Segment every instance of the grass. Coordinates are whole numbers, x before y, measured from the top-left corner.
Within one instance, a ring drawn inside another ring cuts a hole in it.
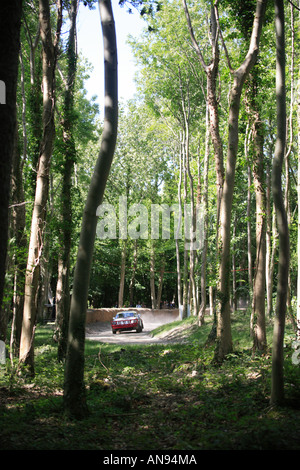
[[[193,318],[159,327],[153,334],[163,337],[179,338],[187,340],[180,343],[133,345],[102,344],[95,341],[86,341],[86,357],[85,378],[90,415],[83,421],[71,421],[63,416],[63,365],[56,361],[56,346],[52,339],[51,326],[38,326],[36,334],[36,375],[33,381],[14,376],[9,361],[0,366],[0,450],[174,450],[300,450],[300,366],[292,363],[292,333],[287,324],[285,355],[285,387],[286,405],[279,408],[272,408],[269,403],[271,384],[271,351],[264,355],[252,354],[249,334],[248,317],[242,312],[233,315],[234,351],[220,367],[213,364],[213,346],[204,346],[211,327],[209,320],[201,329],[197,328]]]

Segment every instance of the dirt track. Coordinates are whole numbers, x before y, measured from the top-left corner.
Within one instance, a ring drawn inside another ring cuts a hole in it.
[[[160,325],[171,322],[177,319],[177,313],[171,310],[169,311],[157,311],[154,313],[147,311],[140,310],[144,325],[144,330],[140,333],[136,333],[135,331],[127,332],[123,332],[119,334],[112,334],[110,323],[106,321],[102,322],[101,321],[89,323],[86,326],[86,338],[92,340],[108,343],[133,344],[146,343],[167,343],[168,339],[158,339],[151,336],[151,331]]]

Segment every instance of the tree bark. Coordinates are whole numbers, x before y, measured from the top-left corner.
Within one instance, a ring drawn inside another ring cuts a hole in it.
[[[182,203],[181,196],[182,174],[182,160],[181,143],[181,139],[178,146],[180,147],[179,154],[179,171],[178,190],[178,194],[179,216],[178,225],[176,228],[176,235],[175,239],[176,251],[176,259],[177,281],[177,296],[179,312],[181,319],[182,317],[182,311],[183,305],[182,292],[181,265],[180,260],[179,237],[181,228],[182,218]]]
[[[130,306],[133,306],[134,296],[135,278],[137,266],[137,241],[135,238],[134,243],[133,265],[132,272],[132,276],[130,281],[129,290],[129,296]]]
[[[201,197],[202,201],[203,212],[204,210],[203,242],[201,272],[201,278],[200,282],[201,286],[201,301],[198,316],[198,325],[201,326],[203,325],[205,320],[206,300],[206,288],[207,284],[206,280],[207,268],[208,235],[208,179],[209,157],[209,125],[208,106],[206,106],[206,129],[205,146],[204,167],[203,174],[204,182],[202,195]]]
[[[16,248],[16,252],[14,256],[14,267],[15,271],[14,276],[13,318],[12,323],[10,343],[10,349],[11,357],[19,355],[19,351],[23,311],[24,301],[24,288],[25,280],[26,260],[27,242],[25,230],[26,220],[22,174],[22,163],[18,140],[18,133],[16,130],[15,145],[13,159],[11,183],[11,227],[12,235],[15,239]]]
[[[267,161],[266,168],[266,284],[267,306],[267,313],[269,318],[271,317],[273,309],[272,301],[273,287],[273,272],[272,265],[273,267],[272,258],[272,220],[271,199],[271,192],[270,165]]]
[[[209,112],[210,132],[212,140],[214,151],[216,171],[217,195],[217,227],[219,223],[220,207],[224,178],[223,146],[219,128],[218,101],[216,91],[216,82],[218,74],[219,64],[220,59],[219,54],[218,37],[219,37],[216,19],[215,11],[213,7],[211,7],[211,19],[210,17],[211,33],[212,59],[208,66],[205,62],[200,47],[195,37],[187,5],[186,0],[182,0],[183,6],[192,43],[198,57],[200,63],[207,77],[207,101]]]
[[[163,280],[165,269],[165,259],[163,258],[161,262],[160,271],[158,288],[157,299],[157,308],[160,309],[162,292],[163,284]]]
[[[253,325],[253,334],[254,348],[264,352],[267,346],[265,323],[265,297],[266,275],[266,206],[265,187],[263,165],[263,133],[261,127],[261,122],[258,115],[254,123],[254,155],[253,174],[256,199],[256,253],[255,270],[253,282],[253,293],[252,314],[254,322]]]
[[[253,339],[253,348],[264,351],[267,345],[265,323],[265,309],[266,265],[266,201],[263,157],[264,139],[263,124],[261,120],[257,96],[258,96],[257,72],[255,68],[249,78],[246,94],[246,99],[248,111],[252,121],[253,151],[252,162],[251,162],[256,201],[256,248],[255,269],[253,278],[252,299],[252,307],[250,329]]]
[[[121,308],[123,307],[124,299],[124,294],[125,276],[126,266],[127,246],[127,242],[126,240],[122,242],[121,262],[120,277],[120,281],[118,299],[118,307]]]
[[[237,218],[235,215],[235,219],[233,223],[233,231],[232,236],[233,236],[232,257],[232,307],[233,311],[237,311],[237,292],[236,271],[236,255],[235,251],[236,249],[235,242],[236,232]]]
[[[278,273],[276,305],[273,336],[272,369],[271,404],[282,404],[284,399],[283,354],[283,347],[285,323],[288,282],[289,260],[289,234],[286,210],[285,211],[282,189],[282,166],[284,161],[284,157],[286,141],[286,100],[285,77],[285,38],[284,25],[285,17],[283,0],[275,0],[275,19],[276,41],[276,91],[277,113],[277,136],[272,171],[272,188],[277,220],[279,239],[279,250]]]
[[[53,44],[51,28],[49,0],[39,0],[39,17],[41,32],[41,36],[43,47],[43,114],[42,118],[43,126],[43,134],[40,151],[36,183],[35,199],[32,217],[30,238],[27,264],[25,280],[25,296],[22,329],[19,360],[20,358],[20,364],[28,365],[31,374],[34,374],[34,343],[33,339],[34,326],[36,321],[37,305],[37,298],[40,269],[40,264],[43,248],[43,243],[49,187],[49,175],[55,130],[54,117],[54,105],[55,101],[54,90],[54,84],[57,49],[62,21],[62,0],[58,0],[57,28],[55,41]]]
[[[296,319],[297,325],[297,339],[300,340],[300,82],[298,83],[297,98],[297,120],[298,134],[297,138],[298,142],[298,162],[297,191],[298,213],[297,241],[297,258],[298,262],[297,275],[297,315]]]
[[[249,296],[250,302],[252,298],[252,285],[253,281],[252,264],[252,247],[251,224],[251,188],[252,182],[251,169],[251,165],[248,158],[249,150],[249,142],[251,133],[251,129],[249,132],[249,126],[247,123],[247,132],[246,130],[244,149],[247,162],[248,189],[247,190],[247,247],[248,269]]]
[[[228,124],[228,141],[226,170],[221,202],[220,221],[220,260],[217,315],[218,320],[217,329],[217,341],[215,357],[216,361],[222,361],[225,357],[232,349],[232,342],[230,312],[230,267],[231,217],[235,175],[236,161],[238,146],[238,126],[241,95],[244,83],[257,58],[262,25],[266,4],[266,0],[258,0],[257,3],[249,49],[244,61],[236,71],[231,70],[233,74],[233,85],[230,94],[230,102]]]
[[[193,239],[195,231],[196,222],[194,194],[193,183],[193,179],[190,168],[190,131],[189,127],[190,115],[189,96],[187,100],[188,104],[186,106],[184,98],[182,93],[182,110],[184,118],[184,144],[185,166],[185,173],[189,179],[190,187],[191,220],[190,233],[190,239],[189,276],[190,290],[189,303],[190,311],[193,311],[193,315],[196,316],[198,307],[196,288],[195,273],[195,244]],[[185,201],[187,204],[187,186],[185,186]],[[186,265],[187,268],[187,252],[185,247]],[[181,83],[181,77],[180,79],[180,85]],[[181,93],[182,91],[182,85],[181,88]]]
[[[91,182],[84,210],[81,231],[74,276],[73,291],[70,310],[70,318],[65,372],[64,393],[64,404],[66,413],[74,417],[81,418],[88,412],[85,393],[84,376],[84,360],[85,326],[89,282],[97,222],[96,212],[103,199],[104,192],[114,154],[117,136],[118,116],[118,88],[117,65],[117,49],[114,19],[110,0],[98,0],[100,13],[104,46],[105,82],[105,116],[100,150]]]
[[[69,13],[70,21],[69,35],[67,49],[67,75],[66,88],[64,94],[64,118],[62,123],[63,129],[63,135],[64,153],[65,159],[63,167],[62,193],[61,234],[61,249],[59,254],[58,281],[58,290],[56,294],[56,330],[55,335],[58,342],[58,359],[61,361],[65,359],[67,344],[67,335],[69,318],[70,298],[70,288],[69,284],[70,266],[70,260],[72,233],[72,212],[71,189],[71,180],[73,173],[76,160],[76,151],[73,133],[73,119],[74,89],[77,66],[76,39],[76,29],[77,7],[78,0],[72,0]]]
[[[151,301],[152,309],[156,309],[157,307],[156,293],[155,284],[155,261],[154,248],[152,242],[149,243],[151,243],[150,254],[150,285]]]
[[[184,231],[184,243],[183,266],[183,290],[182,299],[183,303],[182,312],[182,318],[187,318],[189,314],[189,287],[188,264],[188,255],[187,248],[188,239],[187,241],[185,230]],[[182,144],[183,166],[183,189],[184,197],[183,195],[184,207],[187,203],[187,170],[186,157],[187,159],[186,152],[186,143],[185,145],[186,137],[184,130],[182,136]]]
[[[218,249],[219,236],[220,208],[224,182],[224,169],[223,146],[219,128],[218,101],[216,91],[216,82],[218,74],[220,57],[218,44],[219,32],[215,10],[211,5],[210,27],[211,31],[210,40],[212,51],[212,59],[210,63],[206,64],[200,47],[195,37],[187,5],[186,0],[182,0],[183,6],[192,43],[201,65],[207,77],[207,104],[209,112],[209,119],[210,133],[213,145],[216,171],[217,199],[216,245]],[[199,325],[203,322],[204,318],[203,304],[198,314],[198,319]],[[216,330],[213,325],[213,332]]]

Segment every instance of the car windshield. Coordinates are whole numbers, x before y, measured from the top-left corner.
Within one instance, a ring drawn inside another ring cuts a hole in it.
[[[122,318],[130,317],[135,316],[135,313],[133,312],[121,312],[123,313],[118,313],[115,318],[117,319]]]

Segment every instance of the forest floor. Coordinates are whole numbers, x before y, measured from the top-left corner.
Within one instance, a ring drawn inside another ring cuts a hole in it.
[[[270,407],[271,375],[271,348],[264,354],[253,353],[249,336],[249,317],[246,312],[238,312],[232,315],[232,326],[234,351],[221,366],[214,363],[214,347],[206,342],[212,327],[211,319],[207,318],[204,327],[198,328],[194,318],[162,324],[148,335],[156,342],[148,341],[133,344],[105,342],[89,335],[95,326],[87,325],[87,336],[85,354],[85,378],[89,416],[79,421],[67,419],[63,412],[63,394],[64,364],[57,362],[57,347],[52,338],[52,325],[37,326],[35,342],[35,378],[17,376],[9,361],[0,367],[0,450],[92,450],[106,453],[110,451],[134,453],[139,451],[186,452],[196,453],[205,450],[300,450],[300,366],[293,364],[292,355],[294,351],[292,347],[293,333],[288,323],[286,328],[285,351],[285,405],[280,407]],[[272,327],[272,321],[268,325],[268,340],[271,345]],[[123,341],[129,334],[119,334]],[[132,337],[137,338],[138,334],[132,332]]]

